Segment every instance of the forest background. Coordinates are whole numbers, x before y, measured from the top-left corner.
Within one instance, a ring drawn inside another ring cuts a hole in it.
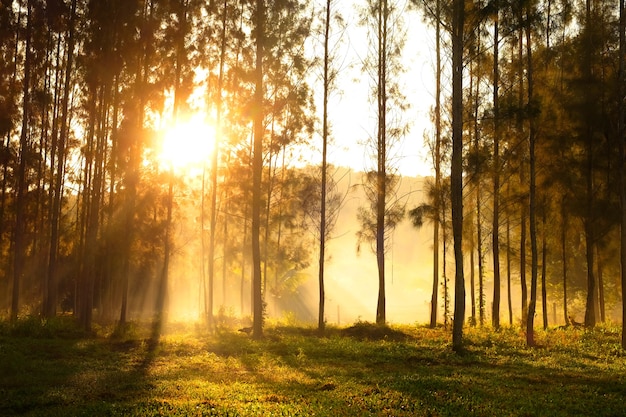
[[[377,302],[376,321],[394,320],[408,322],[431,320],[448,323],[451,313],[453,276],[450,173],[453,138],[453,109],[450,68],[452,5],[445,1],[403,2],[365,2],[355,5],[282,0],[260,7],[264,2],[175,0],[156,1],[18,0],[0,5],[0,133],[3,139],[0,184],[1,309],[13,319],[22,315],[73,312],[87,330],[95,320],[123,322],[168,311],[199,315],[211,322],[221,307],[224,316],[252,314],[256,265],[262,273],[259,290],[265,315],[297,312],[307,321],[316,307],[317,246],[329,246],[319,265],[327,265],[328,302],[320,323],[371,319]],[[623,140],[623,48],[621,10],[610,1],[499,1],[466,3],[463,31],[463,228],[469,322],[499,326],[500,313],[511,324],[524,319],[538,287],[543,326],[579,319],[589,325],[620,317],[620,146]],[[193,145],[165,146],[205,130],[192,124],[199,113],[212,146],[207,157],[178,166],[178,149],[200,153]],[[361,156],[363,174],[332,167],[319,171],[317,152],[328,138],[335,138],[339,165],[353,165],[341,150]],[[423,142],[425,151],[414,165],[432,165],[431,179],[402,178],[400,165],[407,145]],[[424,54],[435,52],[432,75],[434,91],[424,87],[428,65],[417,65],[406,56]],[[333,101],[356,96],[371,110],[333,111]],[[359,128],[341,128],[346,119],[357,119]],[[262,262],[254,260],[254,229]],[[255,156],[262,162],[262,176],[255,177]],[[351,58],[345,41],[358,42]],[[357,24],[356,39],[344,36]],[[421,75],[405,77],[412,65]]]

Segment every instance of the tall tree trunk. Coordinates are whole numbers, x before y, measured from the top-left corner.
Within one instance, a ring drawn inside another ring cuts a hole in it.
[[[436,81],[435,104],[435,153],[434,158],[436,201],[435,202],[435,208],[437,212],[433,226],[433,283],[431,301],[430,305],[431,309],[430,316],[430,328],[435,328],[437,323],[438,297],[439,275],[439,230],[441,220],[439,214],[442,210],[441,205],[441,138],[441,0],[436,0],[436,13],[435,20],[436,30],[435,34],[436,38],[435,42],[436,52]]]
[[[465,284],[463,270],[462,235],[463,229],[463,124],[463,56],[465,16],[465,0],[453,0],[452,32],[452,146],[451,169],[451,192],[455,266],[455,301],[452,346],[453,350],[459,352],[463,347],[463,328],[465,316]]]
[[[89,155],[86,159],[86,168],[90,173],[89,183],[86,183],[84,204],[86,209],[85,238],[85,244],[84,249],[85,257],[80,288],[80,323],[85,331],[91,332],[94,304],[94,294],[97,271],[98,253],[98,241],[100,221],[100,213],[103,179],[103,170],[104,150],[102,144],[102,137],[97,130],[100,114],[98,110],[102,104],[100,99],[99,87],[93,85],[91,93],[91,104],[89,121],[87,151]]]
[[[5,217],[5,212],[7,205],[7,199],[9,179],[9,170],[12,160],[10,149],[12,134],[12,125],[7,129],[2,145],[2,182],[0,196],[0,244],[4,240],[7,223]],[[16,15],[15,34],[13,52],[13,65],[11,78],[11,82],[9,90],[9,102],[13,102],[14,98],[17,93],[18,79],[18,61],[20,42],[20,31],[18,28],[21,23],[22,17],[22,0],[19,0]],[[7,277],[11,272],[8,267]]]
[[[480,327],[484,326],[485,318],[485,303],[484,266],[482,227],[481,185],[481,178],[482,172],[478,162],[475,167],[474,175],[476,202],[476,245],[478,265],[478,295],[479,321]],[[480,62],[478,62],[477,67],[475,71],[477,75],[475,82],[473,72],[470,68],[472,73],[470,77],[470,93],[473,89],[473,84],[475,84],[473,118],[474,150],[478,156],[480,149],[480,132],[478,120],[479,102],[479,96],[481,80],[481,73]],[[477,41],[476,52],[479,56],[481,52],[481,43]],[[475,290],[472,284],[472,292]]]
[[[32,19],[32,0],[27,0],[27,21],[25,45],[25,58],[23,70],[23,101],[22,124],[19,146],[19,162],[16,181],[15,208],[16,212],[14,237],[13,282],[11,308],[10,317],[11,321],[16,321],[18,316],[19,308],[20,284],[23,277],[23,273],[26,254],[26,196],[27,192],[26,169],[26,162],[28,153],[29,141],[28,122],[30,115],[30,106],[29,102],[32,52],[31,47]]]
[[[626,114],[625,101],[626,97],[626,12],[624,9],[624,0],[619,0],[619,58],[618,97],[619,101],[618,106],[619,111],[618,124],[620,163],[619,167],[620,179],[621,226],[620,237],[620,257],[622,289],[622,349],[626,349],[626,242],[626,167],[624,164],[626,160],[626,142]]]
[[[522,314],[521,326],[523,329],[527,322],[528,312],[528,291],[526,275],[526,265],[527,228],[528,206],[527,198],[524,192],[524,196],[521,203],[520,218],[520,253],[519,257],[520,261],[521,310]],[[522,24],[519,30],[518,51],[518,59],[519,63],[518,74],[519,89],[518,94],[518,106],[517,129],[521,141],[525,141],[523,124],[522,111],[524,107],[524,87],[523,38],[523,33],[524,29]],[[525,163],[524,164],[525,153],[522,146],[522,153],[519,164],[519,178],[520,188],[524,186],[526,182]],[[523,21],[523,12],[520,4],[519,17],[519,21]]]
[[[544,204],[542,211],[542,250],[541,282],[542,288],[541,292],[542,298],[542,305],[543,327],[545,331],[548,327],[548,318],[547,295],[546,279],[547,247],[546,213],[547,209],[546,205],[547,202],[544,196],[543,200]]]
[[[171,236],[172,224],[173,200],[174,178],[174,170],[172,166],[169,173],[168,190],[166,202],[166,214],[164,240],[164,249],[162,269],[159,279],[155,307],[156,316],[153,323],[152,336],[154,342],[160,337],[163,325],[165,322],[165,317],[167,290],[169,282],[169,270],[172,248],[172,240]]]
[[[450,317],[450,297],[449,282],[447,272],[447,264],[448,234],[445,220],[447,215],[447,207],[446,200],[442,198],[442,204],[441,209],[443,222],[442,223],[442,267],[442,275],[444,295],[444,328],[447,329],[448,327],[448,321]]]
[[[256,57],[255,80],[255,91],[254,100],[255,104],[254,125],[253,165],[252,222],[251,235],[252,239],[253,273],[252,291],[253,295],[253,337],[257,339],[262,337],[263,331],[263,302],[261,268],[260,239],[261,184],[263,164],[263,138],[264,134],[263,87],[263,60],[264,38],[265,10],[264,0],[257,0],[255,21],[256,25]]]
[[[387,193],[386,187],[387,183],[386,167],[387,163],[386,150],[386,136],[387,90],[386,86],[387,76],[387,39],[388,7],[387,0],[382,0],[378,6],[378,40],[377,103],[378,120],[377,145],[377,189],[376,212],[376,253],[378,272],[378,297],[376,319],[376,323],[380,325],[386,323],[385,263],[385,217]]]
[[[506,218],[506,255],[507,277],[507,297],[509,320],[509,325],[513,327],[513,304],[512,299],[511,276],[511,260],[512,256],[511,251],[511,246],[510,229],[511,231],[510,216],[507,211]],[[507,183],[507,197],[510,197],[509,183]]]
[[[214,148],[211,160],[211,183],[210,206],[210,223],[208,255],[208,283],[209,287],[208,296],[208,326],[212,329],[214,325],[214,319],[213,315],[214,305],[215,248],[217,217],[217,178],[219,145],[221,140],[222,118],[222,95],[226,46],[227,1],[228,0],[224,0],[223,7],[221,35],[220,57],[216,101],[216,136],[214,139]]]
[[[493,293],[492,316],[492,327],[497,330],[500,328],[500,306],[501,290],[499,234],[499,210],[500,176],[499,134],[499,7],[498,0],[495,0],[495,6],[493,61],[493,110],[494,114],[493,153],[493,197],[492,239],[493,275]]]
[[[586,186],[586,213],[584,221],[584,226],[586,249],[587,273],[587,294],[585,316],[585,325],[588,327],[594,327],[596,323],[595,307],[596,291],[596,282],[594,274],[595,223],[594,212],[594,145],[592,124],[590,115],[586,115],[586,155],[587,159]],[[591,0],[586,0],[585,31],[586,31],[585,56],[583,60],[583,76],[588,83],[591,83],[593,77],[592,70],[592,61],[593,57],[592,50],[593,46],[591,6]],[[587,104],[592,105],[592,99],[590,89],[587,89]]]
[[[531,283],[526,330],[527,345],[531,346],[535,346],[534,335],[534,320],[536,305],[537,290],[538,268],[537,227],[536,213],[537,209],[536,200],[536,155],[535,153],[536,141],[535,115],[531,113],[534,105],[533,65],[532,60],[531,25],[531,4],[526,4],[526,47],[527,57],[528,103],[528,107],[531,112],[529,119],[529,174],[530,178],[529,191],[529,228],[531,244]]]
[[[597,287],[597,304],[596,313],[600,313],[600,322],[604,323],[606,318],[605,315],[604,283],[603,276],[603,261],[597,244],[596,249],[597,281],[596,283]]]
[[[475,285],[475,249],[472,244],[472,248],[470,250],[470,295],[471,309],[470,326],[474,327],[477,323],[476,316],[476,308]]]
[[[58,301],[58,283],[57,262],[59,239],[59,222],[61,214],[62,189],[65,182],[66,140],[68,134],[69,104],[69,100],[74,53],[74,26],[77,0],[72,0],[70,16],[69,20],[67,54],[61,113],[61,124],[56,154],[57,160],[56,175],[54,183],[52,210],[51,213],[51,230],[47,276],[47,284],[48,292],[45,307],[45,316],[52,317],[56,315],[56,309]]]
[[[567,277],[568,273],[567,262],[568,259],[567,254],[567,211],[565,205],[565,196],[561,200],[561,255],[563,287],[563,308],[564,318],[566,325],[570,325],[568,310],[567,287]]]
[[[319,296],[318,315],[318,330],[323,333],[325,329],[325,297],[324,274],[326,240],[326,206],[327,184],[327,159],[328,129],[328,107],[330,82],[329,65],[329,46],[330,24],[332,0],[327,0],[325,12],[324,41],[324,51],[323,82],[324,86],[323,97],[322,138],[321,194],[320,199],[320,215],[318,273]]]

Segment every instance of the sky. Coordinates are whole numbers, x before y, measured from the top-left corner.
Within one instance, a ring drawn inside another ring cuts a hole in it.
[[[329,153],[330,162],[337,165],[347,165],[354,170],[363,171],[367,166],[367,150],[363,143],[374,131],[372,120],[375,116],[369,97],[371,93],[368,77],[363,75],[361,68],[367,52],[366,28],[358,25],[358,17],[355,11],[361,0],[337,0],[337,9],[343,16],[347,24],[347,29],[342,35],[340,80],[338,84],[338,91],[331,97],[330,106],[331,127],[334,141]],[[430,128],[429,112],[434,103],[434,43],[433,35],[416,10],[407,10],[402,14],[407,30],[407,40],[403,53],[403,60],[406,72],[400,76],[400,85],[407,98],[410,108],[403,117],[410,123],[410,131],[403,141],[397,164],[400,174],[407,176],[426,176],[432,174],[432,166],[427,149],[424,144],[424,132]],[[321,110],[321,98],[318,105]]]

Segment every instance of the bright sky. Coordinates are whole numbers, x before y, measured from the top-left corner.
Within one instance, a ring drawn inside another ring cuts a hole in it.
[[[368,161],[368,149],[362,144],[374,131],[373,119],[375,114],[369,99],[371,92],[368,77],[361,73],[362,62],[367,54],[366,29],[358,25],[358,18],[355,13],[356,7],[363,0],[338,0],[336,4],[347,22],[347,31],[344,36],[346,43],[345,61],[342,65],[339,85],[342,91],[331,98],[330,107],[331,128],[335,143],[329,150],[329,161],[337,165],[348,165],[353,169],[361,171],[372,165]],[[434,69],[433,37],[417,12],[411,9],[403,14],[407,30],[407,40],[404,50],[406,73],[401,76],[400,83],[411,107],[403,117],[410,123],[410,131],[403,143],[398,156],[397,166],[401,174],[407,176],[421,176],[432,175],[432,164],[424,144],[424,130],[431,130],[429,111],[434,102]]]

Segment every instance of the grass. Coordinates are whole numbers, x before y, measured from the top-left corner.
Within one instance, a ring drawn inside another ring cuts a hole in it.
[[[451,352],[449,331],[412,326],[384,328],[361,322],[344,329],[330,328],[324,337],[319,337],[313,328],[273,326],[266,329],[264,339],[257,341],[242,333],[226,330],[212,336],[192,325],[182,325],[164,335],[156,345],[149,341],[149,327],[135,326],[120,335],[101,328],[96,336],[85,337],[69,330],[69,324],[38,323],[0,325],[0,415],[55,416],[461,416],[519,416],[626,415],[623,393],[626,389],[626,354],[619,345],[620,329],[607,327],[594,330],[557,329],[536,332],[540,348],[526,348],[521,332],[509,329],[496,332],[466,328],[467,350],[460,356]],[[60,336],[42,329],[51,325]]]

